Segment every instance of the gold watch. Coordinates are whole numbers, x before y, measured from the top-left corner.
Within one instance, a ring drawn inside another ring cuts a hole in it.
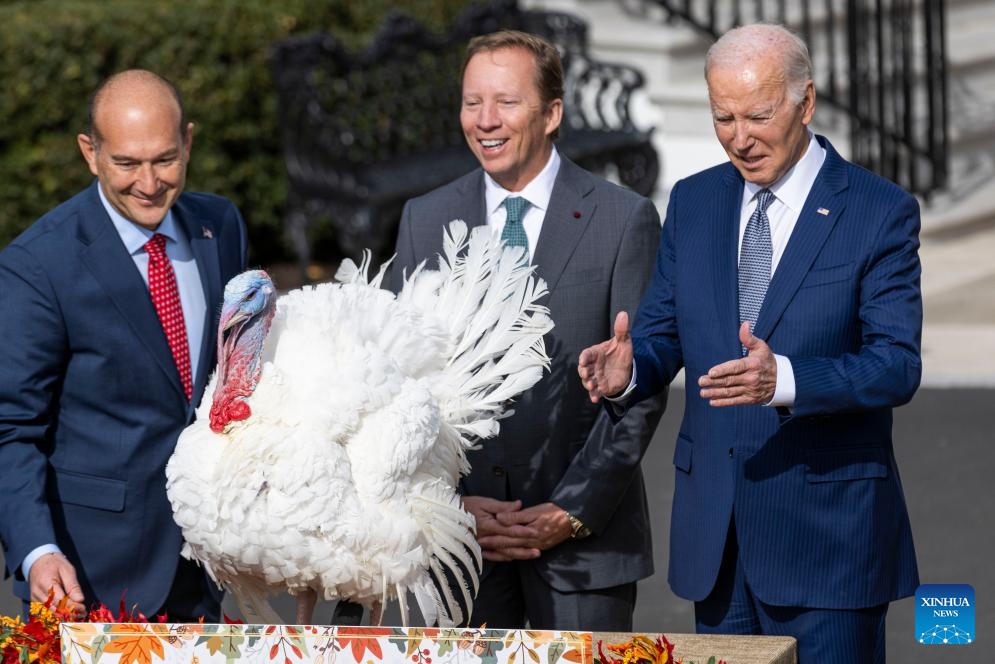
[[[576,539],[582,539],[587,537],[592,534],[590,529],[584,525],[580,519],[565,511],[570,523],[572,529],[571,538]]]

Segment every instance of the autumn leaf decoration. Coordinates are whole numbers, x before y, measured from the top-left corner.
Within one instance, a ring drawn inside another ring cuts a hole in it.
[[[662,635],[655,641],[644,635],[635,635],[632,639],[626,642],[617,644],[609,644],[599,641],[598,646],[598,653],[601,664],[673,664],[672,653],[675,646]]]
[[[375,628],[352,629],[345,627],[339,627],[336,634],[337,648],[345,649],[350,648],[354,660],[359,664],[368,649],[375,661],[381,660],[383,655],[380,643],[376,637],[393,635],[393,631],[389,628],[373,629]]]
[[[117,653],[121,655],[119,664],[152,664],[152,656],[155,655],[161,661],[164,657],[162,640],[157,638],[149,638],[149,628],[157,626],[138,624],[121,624],[115,631],[114,638],[104,646],[104,653]],[[166,630],[162,630],[165,635],[169,634]]]

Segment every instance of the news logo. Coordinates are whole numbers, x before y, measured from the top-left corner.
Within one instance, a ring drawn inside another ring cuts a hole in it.
[[[974,643],[975,635],[975,592],[972,586],[965,584],[923,584],[917,589],[915,622],[916,638],[920,644],[937,645],[957,645]]]

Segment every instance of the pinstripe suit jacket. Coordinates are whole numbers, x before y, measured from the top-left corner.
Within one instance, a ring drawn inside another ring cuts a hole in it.
[[[653,572],[649,516],[639,464],[664,408],[665,392],[639,405],[631,420],[615,427],[599,408],[591,404],[577,377],[576,366],[580,351],[610,335],[614,316],[620,310],[634,311],[650,275],[660,231],[659,215],[649,200],[594,176],[562,157],[533,261],[551,291],[544,299],[556,327],[545,338],[552,361],[550,373],[513,405],[516,414],[502,421],[499,438],[482,442],[482,449],[471,454],[472,471],[463,483],[465,494],[522,500],[525,507],[551,501],[581,519],[595,534],[583,540],[567,540],[530,562],[550,585],[563,591],[605,588],[647,577]],[[483,170],[478,170],[406,204],[400,226],[391,288],[399,290],[401,274],[426,259],[433,266],[442,246],[443,228],[452,219],[462,219],[471,227],[486,223]]]
[[[828,608],[857,608],[880,604],[915,593],[918,576],[908,517],[892,446],[892,408],[910,400],[920,381],[921,296],[918,251],[919,212],[916,200],[893,184],[842,159],[825,138],[818,138],[828,154],[791,236],[755,323],[755,334],[791,361],[796,381],[796,401],[791,411],[760,406],[714,408],[699,396],[696,380],[714,365],[738,357],[737,250],[743,179],[729,162],[680,181],[672,191],[653,276],[633,325],[638,400],[664,388],[682,366],[686,368],[686,407],[674,453],[676,478],[670,546],[669,582],[678,595],[694,600],[704,599],[714,586],[732,513],[749,586],[762,601],[775,605]]]

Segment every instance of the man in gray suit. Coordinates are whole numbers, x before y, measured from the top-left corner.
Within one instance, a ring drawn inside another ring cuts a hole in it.
[[[660,231],[659,215],[649,200],[588,173],[559,154],[553,145],[563,112],[563,72],[556,48],[541,38],[509,30],[477,38],[470,43],[464,65],[461,122],[467,141],[482,167],[445,186],[408,202],[403,211],[391,280],[395,292],[417,264],[426,259],[433,268],[441,250],[444,226],[452,219],[463,219],[470,227],[488,223],[508,244],[522,245],[551,292],[545,302],[557,327],[547,336],[547,348],[553,360],[549,375],[514,405],[515,415],[502,421],[500,436],[471,454],[472,472],[463,480],[463,505],[474,515],[485,564],[470,623],[495,628],[517,628],[630,631],[638,580],[653,573],[648,511],[639,463],[665,406],[665,394],[642,404],[615,427],[572,378],[580,351],[610,333],[616,313],[636,305],[649,278]]]

